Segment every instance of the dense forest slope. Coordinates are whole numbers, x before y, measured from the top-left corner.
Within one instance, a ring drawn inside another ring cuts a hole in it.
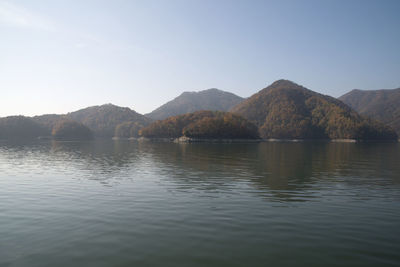
[[[110,104],[105,104],[100,106],[93,106],[63,115],[49,114],[32,117],[35,121],[40,123],[46,127],[51,132],[52,130],[59,121],[66,120],[79,122],[87,127],[98,137],[113,137],[117,126],[120,124],[128,122],[137,124],[142,127],[148,125],[151,121],[150,119],[126,107],[121,107]]]
[[[370,140],[394,140],[398,138],[396,133],[392,128],[366,116],[361,115],[340,100],[317,93],[287,80],[279,80],[245,100],[232,94],[215,89],[206,90],[198,93],[185,93],[176,99],[162,106],[168,110],[163,116],[170,112],[187,112],[187,110],[200,108],[201,105],[216,108],[226,109],[235,102],[241,102],[230,110],[235,114],[219,111],[202,111],[169,117],[162,121],[158,121],[150,125],[152,120],[128,108],[119,107],[111,104],[90,107],[63,115],[51,114],[33,117],[13,116],[0,119],[0,139],[21,138],[34,138],[40,136],[50,136],[53,131],[60,121],[74,121],[64,127],[63,131],[76,131],[77,136],[85,136],[86,127],[97,137],[138,137],[140,132],[144,137],[163,137],[174,138],[182,136],[201,138],[254,138],[258,135],[263,138],[294,139],[347,139]],[[364,114],[383,121],[398,129],[400,115],[399,100],[400,88],[395,90],[363,91],[355,90],[341,97],[345,101],[350,105]]]
[[[110,104],[107,104],[99,106],[94,106],[90,107],[66,114],[65,118],[69,120],[73,120],[82,123],[94,132],[95,136],[102,137],[113,137],[115,130],[116,126],[122,123],[127,122],[137,122],[143,125],[146,125],[150,123],[150,119],[128,108],[121,107]]]
[[[31,118],[22,116],[10,116],[8,117],[0,118],[0,139],[27,139],[36,138],[40,136],[46,136],[50,134],[50,131],[43,125],[37,122]]]
[[[55,140],[89,140],[93,138],[93,134],[91,130],[87,127],[81,123],[74,121],[65,120],[61,120],[56,123],[52,130],[52,135]]]
[[[156,121],[140,131],[141,136],[151,138],[177,138],[183,136],[195,138],[231,139],[251,139],[258,138],[257,127],[245,119],[237,115],[228,112],[212,111],[197,111],[197,112],[171,117],[161,121]]]
[[[129,121],[120,124],[116,126],[115,130],[114,137],[123,138],[135,138],[139,137],[139,131],[147,125],[140,122],[134,121]]]
[[[66,120],[79,122],[89,128],[96,137],[113,137],[118,125],[125,123],[131,125],[135,124],[139,129],[136,129],[136,133],[141,128],[149,124],[152,120],[130,109],[110,104],[104,104],[106,105],[88,107],[71,113],[61,115],[49,114],[32,117],[35,121],[43,125],[51,132],[58,122]]]
[[[236,106],[231,111],[255,123],[259,128],[261,138],[305,139],[357,139],[361,140],[380,139],[398,139],[394,130],[378,122],[364,118],[345,104],[339,100],[328,96],[317,93],[287,80],[279,80],[260,91]]]
[[[361,114],[368,116],[372,118],[380,121],[390,126],[395,129],[398,134],[400,134],[400,88],[395,89],[369,90],[361,90],[355,89],[344,95],[339,98],[342,101],[354,109]]]
[[[197,92],[184,92],[179,96],[163,105],[158,108],[150,113],[144,115],[150,118],[156,120],[161,120],[169,117],[202,110],[227,111],[234,106],[244,100],[240,97],[232,93],[227,92],[217,89],[210,89]]]
[[[66,115],[52,114],[44,114],[46,115],[41,115],[32,117],[32,118],[35,122],[39,123],[44,126],[48,130],[49,134],[51,133],[53,128],[56,124],[58,122],[61,120],[66,119],[65,116]]]

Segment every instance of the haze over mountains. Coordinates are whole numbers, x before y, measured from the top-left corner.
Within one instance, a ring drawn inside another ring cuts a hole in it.
[[[180,95],[172,100],[161,106],[150,113],[144,115],[150,118],[156,120],[161,120],[171,116],[174,116],[193,112],[201,110],[224,111],[228,111],[234,106],[241,102],[244,98],[238,96],[232,93],[213,88],[197,92],[184,92]]]
[[[367,90],[355,89],[338,98],[342,101],[361,114],[368,116],[372,118],[380,121],[390,126],[395,129],[398,134],[400,134],[400,88],[395,89]]]
[[[171,136],[186,135],[219,138],[226,138],[230,136],[234,138],[259,136],[265,139],[350,139],[367,140],[398,139],[395,131],[377,120],[382,121],[394,127],[399,125],[400,112],[398,107],[400,102],[400,89],[390,90],[367,91],[355,90],[341,97],[350,107],[338,99],[317,93],[288,80],[279,80],[246,99],[217,89],[210,89],[197,92],[184,92],[179,96],[146,115],[142,115],[129,108],[120,107],[110,104],[89,107],[63,115],[49,114],[34,117],[12,116],[0,119],[0,139],[19,137],[23,138],[54,135],[56,128],[71,137],[78,138],[82,135],[72,133],[78,131],[84,136],[89,137],[88,129],[96,137],[103,137],[110,138],[115,136],[123,138],[146,136]],[[253,135],[251,125],[255,125],[258,133]],[[371,119],[359,114],[354,110],[377,119]],[[148,130],[142,131],[146,126]],[[153,122],[157,119],[162,121]]]
[[[0,139],[27,139],[36,138],[45,135],[49,135],[50,133],[47,127],[31,118],[22,116],[7,116],[9,117],[0,118]]]

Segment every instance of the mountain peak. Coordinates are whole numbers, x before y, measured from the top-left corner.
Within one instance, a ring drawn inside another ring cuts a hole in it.
[[[266,88],[269,88],[301,88],[303,87],[298,84],[289,80],[283,79],[281,79],[274,82]]]
[[[203,110],[223,111],[227,111],[234,106],[239,103],[244,99],[232,93],[228,92],[215,88],[208,89],[196,92],[183,92],[182,94],[158,108],[150,113],[146,114],[149,118],[160,120],[171,116],[175,116],[187,113]]]
[[[287,80],[279,80],[268,86],[236,106],[231,111],[253,122],[258,125],[261,138],[305,139],[313,139],[317,138],[328,139],[388,139],[393,140],[397,137],[394,131],[379,123],[368,121],[337,99],[317,93],[295,83]]]
[[[208,88],[210,89],[206,89],[202,91],[198,91],[201,92],[225,92],[221,90],[216,88]]]
[[[229,93],[216,88],[209,88],[211,89],[207,89],[199,91],[185,91],[179,96],[186,95],[201,95],[213,93]]]
[[[118,107],[118,106],[111,103],[106,103],[102,105],[99,106],[108,107]]]

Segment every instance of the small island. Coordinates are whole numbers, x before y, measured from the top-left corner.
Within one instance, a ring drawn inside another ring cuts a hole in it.
[[[199,111],[191,113],[170,117],[164,120],[159,120],[140,130],[139,135],[145,138],[158,139],[169,139],[171,140],[188,142],[210,140],[218,140],[222,141],[233,140],[255,140],[259,139],[258,130],[254,124],[240,116],[228,112],[214,111]]]
[[[139,131],[143,128],[144,128],[146,124],[144,124],[139,121],[129,121],[117,125],[115,129],[114,137],[115,139],[126,138],[136,138],[140,137],[139,135]]]
[[[58,122],[57,122],[52,131],[52,135],[55,140],[70,141],[86,140],[90,140],[93,139],[93,134],[91,130],[87,127],[81,123],[75,121],[63,120]]]

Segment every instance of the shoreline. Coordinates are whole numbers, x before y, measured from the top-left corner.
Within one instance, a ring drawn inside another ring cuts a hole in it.
[[[236,139],[198,138],[190,138],[186,137],[174,138],[153,138],[141,137],[137,138],[131,137],[132,138],[111,137],[113,138],[98,137],[88,140],[70,139],[72,140],[59,140],[49,137],[39,137],[41,138],[15,139],[0,139],[0,142],[28,140],[32,141],[36,140],[41,141],[71,142],[83,142],[101,140],[126,141],[149,142],[156,142],[182,143],[259,143],[266,142],[289,143],[299,143],[316,142],[349,143],[400,143],[400,139],[396,140],[367,140],[345,139],[274,139]]]
[[[234,139],[224,138],[220,139],[216,138],[190,138],[185,136],[177,138],[149,138],[145,137],[133,138],[127,138],[113,137],[112,140],[124,140],[144,142],[162,142],[185,143],[250,143],[273,142],[279,142],[283,143],[285,142],[292,143],[315,142],[321,142],[344,143],[395,143],[400,142],[400,140],[367,140],[345,139],[279,139],[275,138],[265,139]]]

